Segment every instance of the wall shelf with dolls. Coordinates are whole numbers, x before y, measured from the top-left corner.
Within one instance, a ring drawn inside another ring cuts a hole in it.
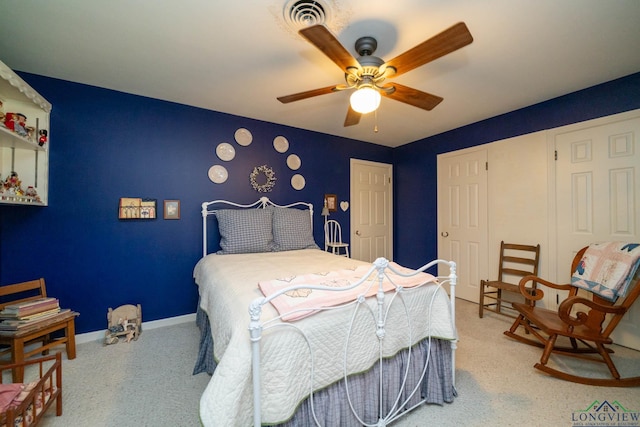
[[[49,119],[52,105],[40,95],[0,60],[0,204],[13,204],[46,206],[48,202],[49,133]]]

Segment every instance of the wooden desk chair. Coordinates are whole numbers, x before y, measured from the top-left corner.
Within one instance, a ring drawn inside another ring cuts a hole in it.
[[[333,254],[349,257],[349,243],[343,243],[342,240],[341,225],[335,220],[328,220],[325,224],[325,250],[326,252],[329,248]]]
[[[613,343],[611,334],[640,294],[640,268],[630,284],[627,294],[613,302],[604,299],[597,294],[583,290],[569,284],[555,284],[535,276],[528,276],[522,279],[519,285],[521,293],[526,299],[532,302],[540,300],[545,293],[539,287],[530,294],[526,284],[531,281],[558,290],[568,291],[568,296],[560,305],[557,311],[540,308],[528,303],[513,303],[514,307],[520,314],[505,335],[522,342],[544,348],[540,361],[534,367],[560,379],[589,385],[606,386],[640,386],[640,376],[621,378],[610,355],[614,351],[606,346]],[[612,378],[592,378],[572,374],[555,369],[547,365],[551,353],[570,356],[590,361],[605,363],[610,371]],[[586,246],[577,253],[572,263],[572,272],[576,271],[587,249]],[[528,334],[528,338],[515,333],[521,326]],[[568,339],[570,345],[563,345],[557,342],[561,338]],[[588,297],[579,296],[585,293]]]
[[[10,363],[18,365],[13,370],[13,382],[18,383],[23,382],[24,368],[20,365],[28,358],[39,353],[46,355],[51,348],[62,344],[66,345],[67,358],[71,360],[76,357],[75,334],[75,317],[79,314],[72,311],[64,311],[59,314],[20,329],[13,331],[0,330],[0,346],[8,347],[1,351],[0,354],[10,353]],[[0,286],[0,310],[4,309],[7,305],[20,303],[47,297],[45,281],[41,279],[4,286]],[[52,339],[51,334],[62,330],[62,336]]]
[[[539,262],[540,250],[540,245],[526,245],[507,243],[502,241],[500,247],[500,254],[498,275],[497,280],[481,280],[480,287],[479,312],[479,317],[482,318],[485,310],[512,317],[516,317],[513,310],[512,303],[514,299],[520,299],[520,290],[517,282],[523,277],[529,275],[537,275]],[[512,295],[511,299],[505,298],[504,292],[508,292]],[[530,286],[535,290],[535,282]],[[507,312],[503,312],[503,308],[509,309]]]

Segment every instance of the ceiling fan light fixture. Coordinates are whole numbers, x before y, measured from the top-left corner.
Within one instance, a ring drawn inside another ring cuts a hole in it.
[[[352,109],[361,114],[366,114],[374,111],[380,106],[381,96],[377,90],[370,86],[364,86],[356,90],[350,97],[350,104]]]

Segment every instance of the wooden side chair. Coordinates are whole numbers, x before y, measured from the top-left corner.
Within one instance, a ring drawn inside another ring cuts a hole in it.
[[[76,357],[75,333],[75,318],[79,313],[68,310],[64,310],[58,314],[16,330],[0,330],[0,347],[6,347],[0,351],[0,355],[8,353],[11,357],[8,363],[17,365],[13,370],[13,382],[18,383],[22,382],[24,374],[23,361],[39,353],[46,355],[51,348],[62,344],[66,346],[67,357],[70,361]],[[15,284],[0,286],[0,310],[4,309],[7,305],[25,302],[47,297],[45,281],[41,279]],[[52,333],[62,334],[54,339]]]
[[[612,350],[606,346],[612,344],[611,334],[640,294],[640,268],[630,282],[626,295],[610,301],[593,292],[586,291],[571,284],[556,284],[535,276],[528,276],[522,279],[519,285],[522,295],[529,301],[534,302],[543,298],[544,292],[540,287],[529,293],[527,282],[535,281],[540,285],[568,292],[568,297],[562,302],[557,310],[544,309],[529,303],[513,303],[514,307],[520,314],[505,335],[522,342],[544,348],[540,361],[533,366],[546,373],[561,379],[583,384],[602,386],[640,386],[640,376],[622,378],[617,370],[611,357]],[[611,374],[611,378],[595,378],[577,375],[556,369],[547,365],[551,354],[565,355],[606,364]],[[576,255],[572,263],[572,272],[584,267],[584,255],[588,248],[584,247]],[[528,333],[527,337],[516,333],[521,326]]]
[[[325,224],[325,251],[330,250],[334,254],[349,257],[349,243],[343,243],[342,238],[341,225],[335,220],[328,220]]]
[[[497,280],[481,280],[480,287],[479,310],[479,317],[482,318],[485,310],[516,318],[512,305],[513,299],[520,300],[520,290],[517,282],[523,277],[529,275],[537,275],[538,271],[540,252],[540,245],[527,245],[507,243],[502,241],[500,247],[499,267]],[[505,298],[507,292],[511,294],[511,298]],[[535,290],[535,281],[530,287]],[[503,308],[507,309],[506,313]]]

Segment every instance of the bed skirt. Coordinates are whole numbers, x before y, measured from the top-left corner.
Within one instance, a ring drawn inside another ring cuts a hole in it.
[[[405,406],[405,410],[415,405],[423,399],[428,403],[441,405],[452,402],[456,394],[452,378],[452,350],[450,341],[437,339],[425,339],[412,348],[403,350],[391,358],[383,360],[385,372],[398,372],[393,376],[385,375],[385,390],[398,390],[408,362],[409,351],[411,351],[411,366],[404,389],[407,396],[413,390],[420,378],[427,358],[430,358],[427,370],[419,390]],[[348,403],[344,379],[313,394],[313,405],[319,425],[361,426],[361,424],[352,413]],[[349,376],[348,380],[349,394],[355,410],[365,423],[376,424],[378,417],[379,364],[376,364],[372,369],[366,372]],[[196,322],[201,332],[200,346],[193,374],[205,372],[212,375],[217,365],[213,355],[213,341],[211,337],[209,320],[206,312],[198,308]],[[293,417],[279,426],[285,427],[304,426],[315,426],[309,397],[302,401]],[[385,397],[384,402],[390,406],[384,409],[384,413],[388,412],[395,398],[395,392],[393,396]]]
[[[196,362],[194,367],[193,374],[194,375],[205,372],[212,376],[218,363],[214,359],[213,341],[210,328],[209,319],[207,313],[198,306],[196,317],[196,324],[200,330],[200,340],[199,349]]]

